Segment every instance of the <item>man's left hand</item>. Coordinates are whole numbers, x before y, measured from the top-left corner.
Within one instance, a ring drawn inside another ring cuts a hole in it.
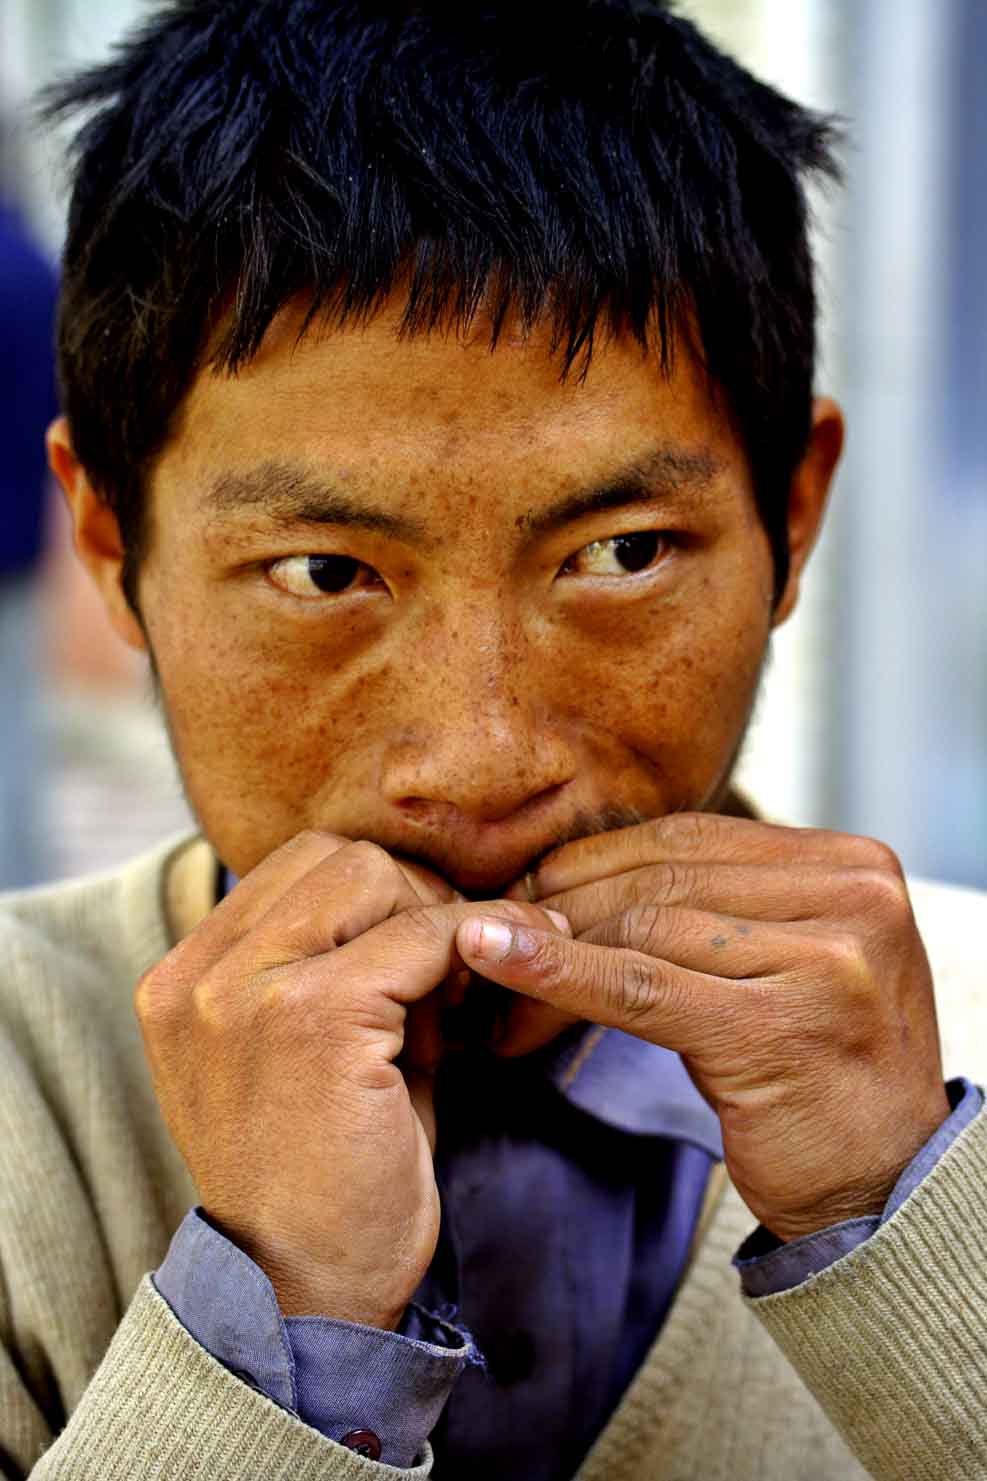
[[[728,1172],[754,1216],[785,1242],[854,1217],[879,1214],[902,1170],[949,1114],[941,1066],[931,974],[899,863],[888,847],[869,839],[693,812],[566,844],[544,861],[534,881],[537,901],[568,916],[575,939],[502,921],[488,922],[480,940],[475,919],[459,927],[458,948],[476,973],[567,1014],[613,1027],[680,1052],[695,1084],[720,1117]]]

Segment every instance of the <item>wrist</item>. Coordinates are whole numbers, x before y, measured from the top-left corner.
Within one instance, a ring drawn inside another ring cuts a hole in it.
[[[386,1275],[369,1271],[348,1271],[335,1266],[329,1269],[321,1268],[306,1250],[299,1252],[282,1238],[263,1238],[251,1232],[233,1227],[202,1210],[203,1217],[257,1266],[271,1284],[282,1316],[286,1318],[309,1316],[349,1322],[390,1332],[398,1329],[420,1279],[409,1287],[407,1281],[397,1281],[393,1270]]]
[[[285,1318],[314,1317],[343,1321],[365,1327],[394,1332],[398,1330],[411,1299],[396,1303],[376,1300],[371,1292],[343,1287],[337,1283],[329,1284],[294,1279],[290,1276],[282,1276],[265,1269],[275,1293],[281,1313]]]
[[[265,1257],[263,1252],[248,1252],[270,1280],[283,1317],[316,1317],[341,1321],[392,1332],[398,1329],[415,1292],[395,1285],[392,1277],[385,1278],[367,1272],[353,1273],[339,1270],[319,1271],[304,1261],[276,1261]]]
[[[903,1173],[953,1112],[944,1086],[940,1086],[939,1093],[932,1097],[924,1115],[910,1124],[907,1131],[903,1125],[894,1146],[883,1144],[883,1162],[880,1167],[876,1156],[871,1163],[868,1176],[847,1182],[811,1206],[760,1217],[761,1224],[784,1243],[815,1234],[837,1225],[860,1219],[881,1217]]]

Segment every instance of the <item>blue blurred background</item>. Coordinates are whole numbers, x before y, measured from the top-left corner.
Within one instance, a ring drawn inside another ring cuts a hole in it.
[[[755,72],[806,103],[839,112],[848,122],[847,187],[814,203],[823,310],[819,389],[837,396],[847,411],[850,442],[800,612],[780,633],[742,767],[742,783],[770,817],[874,835],[892,844],[912,873],[987,887],[987,196],[987,7],[982,0],[686,0],[680,6]],[[113,863],[189,820],[140,661],[115,639],[71,554],[64,515],[45,488],[43,552],[14,578],[0,566],[0,697],[5,741],[0,742],[0,887]],[[31,129],[27,106],[36,89],[64,68],[101,56],[145,8],[138,0],[5,0],[0,15],[0,181],[46,258],[57,259],[66,194],[60,139]],[[19,817],[34,785],[38,801],[34,838],[27,844]],[[3,248],[0,272],[11,286],[15,253]],[[0,325],[10,352],[10,321]]]

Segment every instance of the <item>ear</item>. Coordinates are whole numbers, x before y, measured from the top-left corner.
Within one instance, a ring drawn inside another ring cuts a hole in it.
[[[64,416],[51,423],[46,439],[49,465],[62,488],[72,519],[76,552],[97,585],[113,628],[128,646],[146,651],[147,645],[142,626],[126,600],[122,585],[124,550],[116,515],[96,493],[74,451],[69,424]]]
[[[787,520],[790,557],[790,571],[784,592],[772,618],[772,626],[777,627],[789,617],[797,605],[802,575],[820,529],[830,487],[843,447],[845,431],[842,414],[837,404],[829,398],[818,398],[814,401],[810,436],[806,451],[794,474],[790,488]]]

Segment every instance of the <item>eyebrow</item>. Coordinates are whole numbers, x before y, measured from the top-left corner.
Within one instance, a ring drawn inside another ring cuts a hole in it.
[[[211,515],[221,518],[254,509],[266,519],[279,525],[304,524],[360,527],[425,547],[435,543],[423,522],[376,506],[371,502],[335,487],[302,467],[272,459],[252,469],[221,474],[204,495],[204,506]],[[698,494],[709,488],[724,468],[708,451],[677,448],[665,445],[642,454],[607,475],[604,481],[566,496],[542,511],[525,513],[517,517],[516,526],[538,535],[553,532],[590,514],[685,494]]]
[[[647,504],[683,494],[700,494],[711,486],[724,467],[706,450],[689,450],[662,446],[626,463],[606,477],[605,482],[566,497],[542,511],[521,516],[516,523],[535,534],[550,533],[591,514],[638,504]]]
[[[244,472],[228,472],[218,477],[205,495],[204,506],[209,513],[222,518],[246,510],[255,510],[271,522],[282,525],[298,523],[341,526],[356,526],[424,545],[431,542],[426,528],[421,522],[377,507],[340,489],[332,487],[300,466],[272,460]]]

